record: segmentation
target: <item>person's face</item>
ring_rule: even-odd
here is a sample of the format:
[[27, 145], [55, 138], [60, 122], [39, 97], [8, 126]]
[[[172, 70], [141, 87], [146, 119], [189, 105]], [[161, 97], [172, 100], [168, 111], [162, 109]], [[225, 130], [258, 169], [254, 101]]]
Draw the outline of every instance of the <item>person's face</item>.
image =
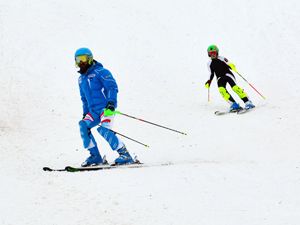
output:
[[214, 51], [209, 51], [208, 53], [209, 57], [213, 59], [213, 58], [217, 58], [217, 53], [218, 55], [217, 51], [213, 50]]
[[89, 65], [88, 59], [89, 60], [87, 55], [80, 55], [82, 56], [77, 56], [75, 59], [76, 66], [78, 66], [79, 67], [81, 71], [86, 71], [88, 69]]

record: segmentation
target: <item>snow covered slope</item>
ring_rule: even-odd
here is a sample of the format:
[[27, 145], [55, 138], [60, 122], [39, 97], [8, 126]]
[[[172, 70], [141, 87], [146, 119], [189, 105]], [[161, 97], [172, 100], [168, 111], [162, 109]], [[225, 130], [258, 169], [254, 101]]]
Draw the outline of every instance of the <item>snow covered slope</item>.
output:
[[[153, 0], [74, 1], [2, 0], [0, 4], [0, 49], [1, 63], [0, 98], [1, 102], [0, 135], [1, 139], [0, 190], [0, 225], [92, 225], [96, 224], [115, 225], [170, 225], [195, 224], [218, 225], [295, 225], [300, 223], [300, 152], [298, 146], [300, 142], [300, 105], [299, 70], [300, 4], [297, 0], [279, 1], [255, 0], [251, 1]], [[61, 167], [68, 165], [78, 165], [89, 155], [82, 148], [77, 124], [82, 115], [73, 55], [76, 49], [85, 46], [94, 52], [94, 57], [112, 72], [119, 85], [119, 110], [129, 114], [186, 132], [187, 137], [121, 116], [116, 119], [115, 130], [151, 145], [149, 149], [124, 139], [128, 149], [146, 164], [173, 162], [172, 166], [123, 169], [76, 174], [58, 173], [46, 173], [40, 169], [44, 166]], [[224, 110], [228, 107], [219, 94], [214, 80], [211, 90], [211, 101], [207, 103], [207, 91], [203, 86], [209, 75], [206, 67], [207, 59], [206, 47], [213, 43], [219, 46], [221, 55], [225, 56], [235, 63], [240, 73], [267, 97], [265, 101], [251, 89], [249, 85], [237, 76], [238, 84], [243, 87], [258, 107], [249, 114], [217, 117], [212, 113], [217, 110]], [[117, 156], [95, 131], [101, 152], [111, 161]]]

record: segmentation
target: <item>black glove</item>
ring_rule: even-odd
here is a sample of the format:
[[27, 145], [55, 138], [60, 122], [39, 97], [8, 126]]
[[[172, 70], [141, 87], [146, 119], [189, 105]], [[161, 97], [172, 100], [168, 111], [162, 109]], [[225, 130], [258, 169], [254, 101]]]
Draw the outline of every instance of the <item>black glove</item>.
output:
[[109, 101], [106, 106], [105, 108], [111, 110], [111, 111], [115, 111], [115, 103], [111, 101]]

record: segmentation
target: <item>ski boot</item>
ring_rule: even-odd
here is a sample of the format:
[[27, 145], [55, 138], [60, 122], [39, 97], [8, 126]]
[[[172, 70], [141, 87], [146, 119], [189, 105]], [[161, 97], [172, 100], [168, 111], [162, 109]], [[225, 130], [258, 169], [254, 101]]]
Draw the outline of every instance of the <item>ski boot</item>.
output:
[[245, 104], [245, 109], [248, 110], [254, 108], [255, 106], [249, 99]]
[[105, 164], [105, 163], [101, 156], [97, 147], [92, 147], [94, 148], [88, 149], [90, 152], [90, 156], [80, 165], [83, 167], [93, 166]]
[[125, 146], [124, 146], [116, 151], [119, 153], [119, 157], [116, 159], [115, 160], [115, 164], [118, 165], [130, 164], [134, 163], [134, 161], [127, 150]]
[[230, 107], [229, 111], [232, 112], [237, 112], [241, 110], [242, 110], [242, 106], [241, 108], [240, 105], [238, 103], [234, 102], [233, 102]]

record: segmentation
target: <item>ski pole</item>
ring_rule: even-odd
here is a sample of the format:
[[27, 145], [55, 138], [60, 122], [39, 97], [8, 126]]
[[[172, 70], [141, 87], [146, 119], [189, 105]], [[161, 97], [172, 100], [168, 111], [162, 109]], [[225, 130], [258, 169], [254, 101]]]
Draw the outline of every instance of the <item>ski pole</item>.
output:
[[210, 102], [210, 88], [208, 88], [208, 102]]
[[250, 87], [251, 87], [264, 99], [266, 99], [254, 86], [250, 83], [237, 71], [236, 72], [243, 80], [244, 78], [244, 81], [248, 83]]
[[[142, 145], [148, 148], [149, 148], [149, 145], [147, 145], [134, 139], [124, 135], [120, 133], [113, 130], [109, 129], [111, 131], [115, 134], [119, 135], [132, 141]], [[101, 126], [100, 124], [99, 126]]]
[[188, 135], [185, 133], [180, 131], [164, 126], [148, 121], [143, 119], [139, 118], [123, 113], [119, 111], [115, 111], [114, 110], [115, 114], [119, 114], [125, 116], [126, 116], [133, 119], [138, 120], [142, 122], [143, 122], [159, 127], [169, 130], [185, 135]]
[[208, 102], [210, 102], [210, 86], [211, 80], [209, 83], [209, 81], [205, 83], [205, 88], [209, 89], [208, 90]]
[[237, 70], [234, 64], [230, 63], [232, 64], [229, 64], [229, 65], [233, 71], [237, 73], [247, 84], [248, 82], [248, 85], [254, 89], [263, 99], [266, 99], [257, 89], [244, 78]]

